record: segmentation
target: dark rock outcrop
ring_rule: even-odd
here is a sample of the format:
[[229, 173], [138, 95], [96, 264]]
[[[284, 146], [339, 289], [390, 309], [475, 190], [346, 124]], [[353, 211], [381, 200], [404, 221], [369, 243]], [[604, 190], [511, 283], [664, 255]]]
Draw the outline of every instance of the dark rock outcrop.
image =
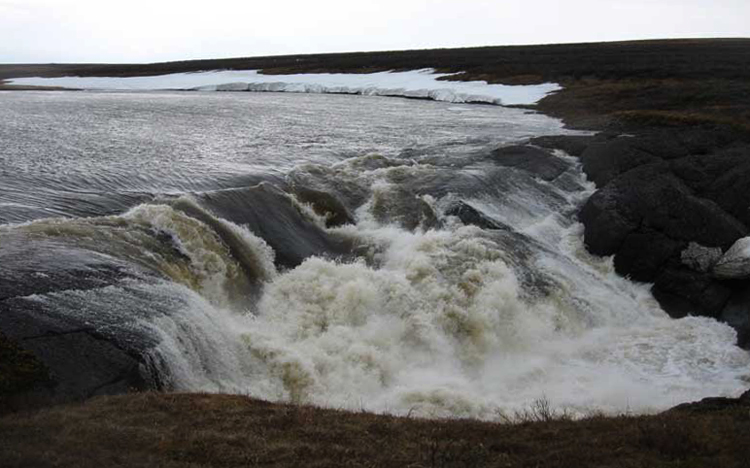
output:
[[13, 410], [13, 401], [15, 396], [34, 391], [35, 389], [46, 388], [52, 383], [50, 377], [48, 368], [32, 353], [24, 349], [16, 342], [7, 338], [4, 334], [0, 333], [0, 415], [7, 411]]
[[683, 403], [668, 410], [666, 412], [682, 412], [703, 413], [719, 411], [739, 407], [746, 407], [750, 409], [750, 389], [737, 398], [721, 397], [708, 397], [696, 402]]
[[455, 204], [446, 210], [445, 214], [449, 216], [456, 216], [466, 225], [474, 225], [483, 229], [498, 230], [509, 230], [509, 228], [485, 215], [467, 203], [461, 201]]
[[580, 156], [585, 171], [589, 179], [596, 183], [596, 185], [602, 187], [621, 174], [642, 165], [658, 162], [659, 158], [631, 144], [631, 138], [619, 138], [607, 142], [591, 144]]
[[746, 225], [750, 225], [750, 202], [747, 197], [750, 192], [750, 146], [736, 146], [731, 148], [707, 155], [691, 155], [670, 162], [670, 170], [695, 192], [699, 196], [712, 200], [724, 210]]
[[3, 236], [3, 248], [0, 252], [0, 343], [0, 353], [3, 361], [0, 367], [0, 412], [49, 404], [78, 401], [97, 395], [124, 393], [131, 390], [157, 389], [159, 385], [145, 356], [158, 340], [134, 325], [138, 318], [87, 310], [87, 301], [101, 291], [111, 290], [114, 285], [154, 279], [149, 274], [110, 257], [104, 258], [52, 239], [37, 239], [33, 242], [19, 233]]
[[588, 147], [595, 143], [601, 143], [616, 137], [616, 135], [604, 132], [593, 135], [560, 135], [537, 137], [530, 140], [530, 143], [536, 146], [549, 149], [559, 149], [572, 156], [580, 157]]
[[717, 247], [711, 248], [703, 246], [695, 242], [691, 242], [686, 249], [681, 252], [680, 257], [684, 265], [693, 270], [705, 273], [711, 271], [715, 264], [722, 258], [722, 249]]
[[272, 247], [276, 254], [275, 261], [277, 266], [288, 268], [296, 267], [309, 257], [316, 255], [335, 258], [351, 255], [352, 247], [348, 241], [328, 233], [306, 216], [293, 202], [288, 194], [273, 184], [265, 182], [248, 188], [212, 192], [201, 194], [200, 202], [220, 217], [246, 227]]
[[531, 146], [523, 146], [518, 145], [498, 148], [492, 152], [492, 160], [500, 166], [511, 167], [529, 172], [542, 179], [547, 181], [551, 181], [555, 179], [568, 169], [569, 165], [560, 159], [552, 155], [547, 151]]
[[[587, 245], [594, 254], [609, 255], [618, 253], [629, 235], [646, 234], [650, 237], [661, 237], [662, 251], [669, 250], [668, 256], [673, 256], [675, 250], [683, 250], [689, 242], [694, 241], [706, 246], [727, 249], [738, 239], [747, 233], [746, 227], [711, 200], [698, 197], [679, 179], [670, 173], [665, 163], [655, 163], [635, 168], [614, 179], [591, 196], [581, 211], [580, 218], [586, 227], [585, 235]], [[654, 280], [654, 274], [634, 276], [634, 280], [649, 281]], [[619, 269], [619, 274], [632, 275], [631, 271]]]
[[660, 272], [654, 283], [653, 292], [655, 297], [666, 311], [673, 317], [683, 317], [689, 314], [696, 314], [718, 318], [728, 301], [732, 293], [731, 287], [714, 280], [705, 274], [680, 268], [667, 268]]
[[414, 191], [392, 186], [387, 188], [376, 191], [373, 196], [372, 213], [379, 222], [385, 224], [394, 224], [408, 230], [435, 228], [439, 225], [439, 221], [432, 207]]
[[92, 326], [88, 326], [60, 317], [49, 316], [43, 307], [36, 307], [35, 302], [15, 298], [4, 301], [0, 306], [3, 332], [21, 348], [32, 354], [49, 369], [49, 380], [26, 390], [25, 397], [55, 403], [81, 400], [97, 395], [125, 393], [131, 390], [142, 390], [152, 387], [146, 377], [147, 373], [143, 359], [126, 348], [113, 337], [105, 335]]
[[[16, 355], [28, 357], [24, 362], [16, 358], [11, 362], [4, 362], [2, 379], [7, 378], [16, 381], [19, 374], [24, 374], [29, 362], [36, 362], [46, 371], [33, 380], [25, 379], [22, 385], [15, 385], [0, 393], [0, 411], [5, 411], [48, 404], [80, 401], [93, 396], [118, 394], [130, 391], [157, 388], [156, 381], [142, 355], [136, 351], [139, 345], [128, 336], [118, 338], [112, 334], [103, 333], [100, 327], [86, 324], [72, 318], [52, 315], [42, 303], [21, 297], [0, 300], [0, 328], [8, 343], [19, 351]], [[144, 352], [151, 344], [142, 343]]]
[[719, 319], [733, 327], [737, 332], [738, 345], [746, 349], [750, 349], [750, 287], [748, 287], [747, 280], [743, 282], [729, 282], [732, 292], [725, 306], [721, 312]]
[[676, 318], [690, 314], [716, 317], [737, 329], [740, 346], [750, 347], [750, 281], [732, 274], [730, 279], [715, 272], [720, 257], [739, 239], [748, 235], [750, 223], [750, 147], [725, 132], [696, 128], [692, 129], [661, 129], [631, 136], [550, 137], [532, 140], [535, 145], [558, 147], [580, 158], [584, 171], [599, 187], [580, 210], [579, 217], [585, 228], [585, 243], [591, 252], [598, 255], [614, 255], [615, 271], [634, 280], [653, 283], [653, 293], [664, 309]]
[[336, 227], [348, 224], [355, 224], [354, 218], [349, 212], [342, 202], [333, 195], [327, 192], [299, 186], [294, 188], [293, 192], [299, 201], [303, 203], [307, 203], [311, 205], [316, 214], [326, 217], [326, 227]]

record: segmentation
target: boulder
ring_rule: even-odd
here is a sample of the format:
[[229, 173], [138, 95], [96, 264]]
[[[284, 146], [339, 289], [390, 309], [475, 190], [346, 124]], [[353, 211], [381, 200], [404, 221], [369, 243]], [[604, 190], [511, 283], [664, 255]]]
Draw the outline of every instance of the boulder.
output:
[[737, 241], [748, 235], [750, 223], [750, 146], [732, 132], [698, 128], [675, 129], [663, 128], [644, 131], [634, 135], [557, 136], [531, 139], [531, 143], [540, 147], [562, 149], [580, 159], [585, 173], [599, 188], [587, 201], [579, 212], [579, 219], [584, 225], [584, 240], [589, 251], [601, 256], [613, 255], [616, 272], [635, 280], [654, 283], [653, 293], [665, 310], [674, 317], [693, 314], [716, 317], [737, 329], [739, 345], [750, 347], [750, 241]]
[[275, 251], [275, 262], [277, 266], [285, 268], [294, 268], [310, 256], [323, 256], [331, 258], [340, 258], [351, 254], [352, 246], [348, 240], [327, 232], [305, 215], [293, 201], [290, 195], [271, 183], [264, 182], [251, 187], [203, 193], [198, 198], [201, 204], [220, 217], [245, 227], [264, 240]]
[[723, 255], [721, 249], [717, 247], [713, 248], [703, 246], [695, 242], [690, 242], [687, 248], [682, 251], [680, 255], [683, 265], [702, 273], [708, 273]]
[[524, 146], [519, 145], [498, 148], [492, 152], [492, 160], [499, 165], [506, 167], [511, 167], [531, 173], [540, 178], [547, 181], [551, 181], [555, 179], [568, 169], [569, 164], [547, 151], [530, 146]]
[[736, 241], [732, 246], [715, 264], [712, 269], [713, 275], [718, 278], [729, 279], [743, 279], [750, 278], [750, 237], [745, 237]]
[[741, 282], [728, 282], [732, 287], [732, 293], [724, 308], [721, 312], [719, 319], [731, 326], [737, 331], [737, 341], [739, 346], [746, 349], [750, 348], [750, 281], [746, 280]]
[[[665, 163], [656, 163], [636, 168], [620, 176], [592, 195], [578, 214], [585, 227], [585, 242], [591, 252], [600, 255], [619, 255], [628, 236], [636, 234], [647, 234], [641, 241], [649, 241], [649, 234], [660, 236], [662, 248], [661, 256], [668, 256], [683, 249], [691, 241], [710, 247], [729, 248], [737, 239], [746, 236], [747, 228], [713, 202], [695, 196], [685, 184], [666, 170]], [[636, 263], [621, 260], [618, 274], [629, 275], [636, 271], [623, 266]], [[628, 249], [629, 255], [639, 255], [638, 249]], [[652, 274], [639, 278], [644, 281], [653, 280]], [[651, 248], [647, 253], [652, 256], [655, 249]], [[673, 242], [664, 242], [664, 238]]]
[[381, 224], [394, 224], [411, 231], [420, 228], [425, 230], [437, 227], [440, 223], [431, 205], [416, 193], [408, 189], [402, 188], [396, 185], [388, 185], [374, 190], [373, 201], [371, 209], [373, 215]]
[[[717, 317], [727, 303], [733, 289], [712, 277], [712, 273], [704, 271], [718, 253], [729, 248], [736, 240], [747, 235], [747, 228], [714, 201], [696, 196], [695, 192], [671, 172], [669, 163], [661, 161], [634, 168], [617, 176], [591, 196], [579, 213], [579, 218], [584, 225], [584, 239], [589, 251], [599, 255], [615, 255], [614, 263], [617, 273], [642, 282], [654, 282], [653, 291], [662, 306], [671, 316], [680, 317], [690, 313]], [[699, 262], [695, 248], [682, 255], [692, 242], [702, 245], [703, 255]], [[687, 258], [690, 267], [685, 267], [683, 258]]]
[[449, 208], [445, 213], [447, 216], [456, 216], [466, 225], [474, 225], [483, 229], [498, 230], [510, 230], [509, 227], [490, 218], [472, 206], [462, 201], [460, 201]]
[[48, 376], [34, 384], [15, 392], [11, 396], [17, 396], [22, 392], [24, 398], [43, 403], [56, 403], [80, 401], [93, 396], [125, 393], [132, 390], [143, 390], [156, 387], [143, 356], [134, 353], [133, 345], [124, 345], [117, 337], [104, 334], [95, 327], [62, 317], [49, 316], [50, 310], [38, 303], [21, 298], [13, 298], [0, 302], [0, 319], [2, 323], [2, 332], [20, 348], [41, 362], [48, 371]]
[[638, 148], [634, 144], [635, 138], [623, 137], [600, 143], [596, 143], [588, 147], [579, 158], [583, 164], [583, 169], [589, 180], [593, 181], [598, 187], [602, 187], [621, 174], [640, 166], [660, 161], [661, 159], [651, 153]]
[[731, 288], [705, 274], [682, 268], [667, 268], [659, 273], [652, 290], [655, 298], [669, 315], [675, 318], [680, 318], [689, 314], [694, 315], [700, 315], [718, 318], [732, 295]]
[[651, 282], [664, 268], [672, 259], [679, 255], [685, 245], [684, 241], [672, 239], [660, 232], [643, 226], [639, 229], [636, 229], [626, 236], [620, 246], [614, 259], [614, 264], [616, 271], [620, 272], [637, 281]]
[[746, 407], [750, 408], [750, 391], [747, 391], [738, 398], [722, 397], [708, 397], [696, 402], [683, 403], [668, 410], [666, 412], [708, 413], [740, 407]]
[[709, 155], [692, 155], [670, 162], [670, 170], [694, 191], [696, 195], [712, 200], [745, 225], [750, 227], [750, 200], [748, 196], [750, 192], [750, 148], [746, 144], [737, 147], [731, 148]]
[[[21, 409], [45, 404], [78, 401], [97, 395], [122, 393], [132, 390], [158, 389], [160, 385], [147, 356], [159, 340], [145, 329], [137, 327], [139, 317], [125, 315], [112, 311], [89, 309], [90, 300], [101, 291], [113, 291], [119, 289], [117, 285], [151, 281], [156, 279], [149, 272], [109, 256], [97, 255], [55, 239], [36, 238], [32, 240], [17, 231], [3, 235], [3, 247], [0, 252], [0, 399], [6, 409]], [[143, 314], [153, 314], [155, 307], [148, 307]], [[135, 308], [135, 303], [127, 303], [128, 308]]]
[[349, 212], [342, 202], [332, 194], [326, 192], [300, 186], [295, 186], [293, 190], [294, 194], [300, 202], [310, 204], [317, 215], [326, 216], [326, 227], [338, 227], [347, 224], [355, 224], [354, 218]]

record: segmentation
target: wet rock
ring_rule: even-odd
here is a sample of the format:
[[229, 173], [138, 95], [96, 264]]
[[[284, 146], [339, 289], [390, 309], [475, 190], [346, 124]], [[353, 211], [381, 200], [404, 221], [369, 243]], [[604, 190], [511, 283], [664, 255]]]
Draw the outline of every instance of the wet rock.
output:
[[670, 162], [670, 170], [699, 196], [712, 200], [727, 212], [746, 225], [750, 226], [750, 150], [746, 144], [731, 148], [709, 155], [692, 155]]
[[[17, 296], [25, 296], [74, 289], [82, 291], [106, 286], [117, 280], [132, 277], [132, 272], [124, 262], [115, 262], [110, 259], [92, 258], [89, 252], [77, 247], [67, 245], [63, 247], [52, 239], [36, 239], [32, 243], [26, 236], [9, 234], [3, 235], [0, 251], [0, 301]], [[64, 269], [53, 267], [60, 264], [66, 265]]]
[[[55, 316], [40, 303], [24, 297], [7, 299], [0, 302], [0, 331], [10, 340], [44, 366], [46, 375], [24, 387], [16, 389], [6, 396], [10, 409], [22, 409], [27, 405], [51, 404], [78, 401], [97, 395], [109, 395], [156, 388], [155, 380], [143, 357], [134, 352], [135, 347], [127, 349], [119, 344], [116, 339], [103, 335], [92, 326], [85, 325], [63, 316]], [[144, 344], [144, 352], [149, 346]]]
[[287, 268], [294, 268], [310, 256], [323, 256], [331, 258], [339, 258], [351, 254], [353, 248], [348, 241], [328, 233], [314, 222], [306, 217], [292, 201], [289, 195], [271, 183], [262, 183], [255, 186], [241, 189], [205, 193], [200, 196], [200, 202], [218, 216], [246, 227], [256, 235], [264, 239], [275, 251], [275, 265]]
[[640, 166], [660, 161], [658, 157], [635, 146], [633, 138], [622, 137], [605, 142], [593, 144], [586, 149], [580, 157], [583, 164], [583, 169], [589, 180], [595, 182], [597, 186], [602, 187], [619, 175]]
[[534, 138], [530, 140], [530, 144], [549, 149], [559, 149], [572, 156], [581, 156], [586, 149], [591, 145], [595, 143], [599, 143], [615, 137], [615, 135], [604, 132], [598, 134], [589, 136], [573, 135], [547, 136]]
[[326, 217], [326, 227], [336, 227], [348, 224], [355, 224], [354, 219], [342, 202], [338, 200], [335, 196], [326, 192], [303, 187], [295, 187], [293, 191], [295, 195], [300, 202], [310, 204], [315, 212], [319, 215]]
[[667, 313], [674, 318], [680, 318], [689, 314], [706, 316], [717, 318], [728, 302], [732, 293], [731, 289], [727, 286], [705, 274], [685, 269], [669, 268], [662, 271], [656, 279], [652, 290], [655, 297]]
[[720, 397], [708, 397], [696, 402], [682, 403], [666, 411], [668, 412], [679, 412], [702, 413], [707, 413], [740, 407], [746, 407], [750, 408], [750, 391], [747, 391], [738, 398]]
[[460, 201], [449, 208], [445, 213], [447, 216], [456, 216], [466, 225], [474, 225], [483, 229], [498, 230], [510, 230], [507, 226], [492, 219], [482, 213], [470, 205], [462, 201]]
[[739, 346], [745, 349], [750, 349], [750, 281], [742, 281], [744, 282], [729, 283], [732, 287], [733, 291], [726, 305], [722, 311], [719, 319], [731, 326], [737, 331], [737, 341]]
[[718, 261], [714, 266], [712, 270], [714, 276], [718, 278], [729, 279], [741, 279], [750, 278], [750, 237], [746, 237], [736, 241], [732, 246]]
[[683, 241], [672, 239], [657, 231], [642, 226], [626, 236], [619, 248], [614, 260], [615, 270], [622, 273], [637, 281], [651, 282], [659, 274], [672, 258], [678, 255], [685, 245]]
[[657, 162], [638, 167], [619, 175], [591, 196], [579, 213], [579, 218], [584, 224], [585, 243], [591, 252], [600, 255], [615, 255], [615, 268], [618, 273], [639, 281], [654, 282], [653, 293], [668, 313], [676, 317], [693, 314], [717, 317], [727, 302], [733, 289], [705, 273], [685, 268], [682, 264], [682, 253], [692, 241], [710, 249], [727, 249], [738, 239], [747, 235], [747, 228], [713, 201], [696, 196], [694, 191], [669, 171], [669, 162]]
[[706, 247], [694, 242], [690, 242], [687, 248], [682, 251], [680, 255], [683, 264], [696, 271], [704, 273], [708, 272], [719, 260], [722, 256], [722, 252], [720, 248], [717, 247], [713, 248]]
[[[640, 167], [620, 176], [592, 195], [581, 210], [578, 218], [585, 224], [585, 242], [592, 252], [599, 255], [618, 254], [627, 236], [637, 233], [655, 232], [675, 241], [688, 242], [693, 241], [709, 247], [729, 248], [736, 240], [747, 233], [747, 228], [713, 202], [694, 196], [691, 190], [677, 178], [665, 171], [664, 162]], [[618, 270], [620, 274], [629, 275], [632, 271]]]
[[373, 196], [373, 201], [371, 209], [375, 219], [384, 224], [394, 224], [411, 231], [420, 228], [425, 230], [437, 227], [440, 223], [431, 205], [413, 191], [395, 185], [375, 189]]
[[50, 386], [51, 382], [48, 368], [34, 355], [21, 347], [13, 340], [8, 339], [4, 334], [0, 333], [0, 414], [15, 409], [13, 400], [15, 396], [25, 394]]
[[555, 179], [568, 169], [569, 164], [560, 158], [556, 157], [549, 152], [541, 149], [530, 146], [510, 146], [499, 148], [493, 151], [492, 156], [493, 161], [502, 166], [511, 167], [529, 172], [542, 179], [547, 181], [551, 181]]

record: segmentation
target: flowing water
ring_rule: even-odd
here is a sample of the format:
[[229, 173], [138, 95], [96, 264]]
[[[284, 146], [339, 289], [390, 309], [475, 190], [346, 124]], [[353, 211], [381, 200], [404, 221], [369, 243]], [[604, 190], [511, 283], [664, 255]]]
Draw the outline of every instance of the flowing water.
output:
[[[574, 159], [557, 152], [558, 177], [546, 179], [503, 163], [491, 150], [540, 135], [564, 133], [558, 121], [519, 109], [370, 97], [233, 93], [45, 93], [0, 93], [0, 305], [31, 309], [67, 322], [82, 324], [142, 355], [147, 369], [166, 390], [234, 392], [270, 399], [345, 408], [439, 416], [494, 418], [525, 407], [541, 397], [568, 411], [647, 412], [706, 396], [737, 395], [748, 385], [750, 356], [734, 345], [735, 331], [708, 318], [669, 319], [644, 286], [616, 276], [610, 260], [588, 255], [574, 214], [593, 190]], [[469, 211], [483, 222], [466, 226], [456, 214]]]

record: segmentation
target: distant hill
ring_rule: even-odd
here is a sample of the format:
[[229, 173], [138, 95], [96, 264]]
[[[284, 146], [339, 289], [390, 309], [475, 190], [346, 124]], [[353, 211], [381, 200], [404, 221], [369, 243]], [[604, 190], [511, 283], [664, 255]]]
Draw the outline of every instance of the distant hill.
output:
[[750, 131], [750, 39], [677, 39], [621, 42], [490, 47], [259, 57], [184, 61], [144, 64], [48, 64], [0, 65], [0, 80], [17, 77], [98, 76], [142, 76], [221, 69], [258, 69], [267, 74], [326, 72], [357, 73], [428, 68], [460, 74], [450, 78], [456, 80], [484, 80], [491, 83], [530, 84], [553, 81], [565, 86], [565, 90], [542, 101], [537, 108], [551, 115], [564, 118], [570, 126], [597, 129], [616, 127], [620, 129], [643, 125], [708, 124]]
[[434, 68], [448, 72], [464, 72], [473, 79], [485, 79], [491, 82], [546, 81], [591, 78], [607, 79], [618, 78], [750, 78], [750, 39], [683, 39], [645, 41], [442, 49], [328, 54], [277, 56], [167, 62], [146, 64], [58, 64], [0, 65], [0, 79], [27, 76], [140, 76], [219, 69], [261, 69], [270, 74], [324, 72], [364, 73], [377, 71]]

